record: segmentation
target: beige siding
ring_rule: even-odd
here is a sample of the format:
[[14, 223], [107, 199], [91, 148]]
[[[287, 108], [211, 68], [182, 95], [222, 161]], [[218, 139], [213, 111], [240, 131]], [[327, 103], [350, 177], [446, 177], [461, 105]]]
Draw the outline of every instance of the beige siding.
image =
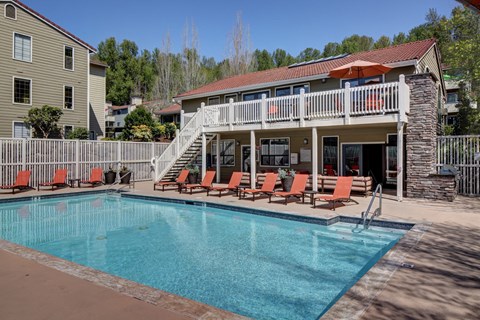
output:
[[[88, 76], [88, 50], [56, 30], [21, 9], [17, 7], [17, 20], [8, 19], [4, 17], [4, 8], [5, 2], [0, 1], [0, 61], [0, 108], [1, 112], [0, 123], [0, 136], [7, 137], [12, 136], [12, 121], [21, 121], [31, 107], [40, 107], [46, 104], [54, 106], [63, 107], [64, 85], [74, 87], [74, 110], [64, 110], [64, 114], [60, 121], [60, 125], [71, 125], [75, 127], [87, 127], [87, 98]], [[32, 63], [13, 60], [13, 35], [14, 31], [32, 37]], [[13, 104], [13, 76], [32, 79], [32, 106]], [[74, 71], [64, 70], [64, 44], [74, 48]]]
[[[396, 134], [396, 128], [394, 124], [385, 127], [373, 126], [369, 126], [350, 128], [318, 128], [318, 168], [323, 168], [322, 159], [322, 137], [327, 136], [339, 136], [339, 148], [344, 143], [386, 143], [387, 139], [387, 134]], [[290, 139], [290, 153], [300, 153], [300, 148], [312, 149], [312, 130], [302, 129], [304, 130], [291, 130], [287, 132], [268, 130], [256, 132], [256, 145], [258, 146], [261, 138], [282, 138], [286, 137]], [[240, 146], [235, 145], [235, 166], [231, 167], [221, 167], [221, 180], [227, 183], [233, 171], [241, 171], [241, 145], [246, 145], [250, 145], [250, 133], [221, 133], [221, 139], [233, 139], [240, 144]], [[297, 171], [307, 171], [312, 172], [312, 162], [306, 163], [299, 162], [299, 164], [289, 166]], [[267, 170], [277, 170], [278, 167], [262, 166], [257, 162], [257, 171], [260, 172]], [[207, 148], [207, 153], [211, 154], [211, 143]], [[304, 138], [308, 138], [308, 144], [304, 145]], [[211, 166], [216, 166], [213, 162]]]
[[92, 65], [90, 67], [90, 130], [96, 132], [98, 137], [105, 136], [105, 110], [104, 112], [105, 105], [105, 101], [106, 69], [103, 67]]
[[426, 68], [428, 67], [429, 71], [434, 74], [437, 79], [441, 79], [440, 74], [440, 66], [438, 65], [437, 54], [435, 48], [436, 47], [432, 47], [424, 56], [420, 61], [419, 59], [418, 68], [418, 73], [422, 73], [426, 72]]

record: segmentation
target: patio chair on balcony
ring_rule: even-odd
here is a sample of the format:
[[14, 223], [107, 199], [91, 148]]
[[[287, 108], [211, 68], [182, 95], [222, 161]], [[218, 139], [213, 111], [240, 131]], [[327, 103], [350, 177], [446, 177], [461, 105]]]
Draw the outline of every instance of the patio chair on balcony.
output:
[[31, 172], [32, 171], [27, 170], [25, 171], [19, 171], [16, 178], [15, 183], [11, 185], [8, 185], [0, 186], [0, 189], [12, 189], [12, 194], [16, 193], [15, 192], [15, 189], [21, 190], [26, 189], [30, 189], [29, 183]]
[[188, 177], [189, 171], [188, 169], [185, 169], [180, 172], [179, 176], [174, 180], [176, 181], [160, 181], [156, 183], [154, 183], [153, 189], [157, 191], [156, 187], [162, 187], [162, 191], [166, 191], [163, 189], [167, 186], [174, 186], [179, 189], [182, 185], [186, 183]]
[[56, 186], [58, 188], [62, 186], [67, 186], [67, 181], [66, 183], [68, 173], [68, 169], [57, 169], [55, 172], [54, 176], [52, 181], [48, 182], [39, 183], [36, 190], [40, 191], [40, 187], [42, 186], [46, 186], [51, 187], [53, 191]]
[[207, 197], [211, 191], [218, 191], [218, 196], [220, 197], [222, 196], [222, 192], [229, 192], [229, 191], [238, 193], [238, 188], [241, 183], [242, 178], [243, 176], [243, 172], [233, 172], [228, 185], [226, 186], [215, 186], [208, 189], [207, 190]]
[[190, 194], [194, 193], [193, 192], [193, 189], [202, 189], [207, 190], [211, 188], [212, 186], [213, 180], [215, 176], [216, 172], [214, 171], [207, 171], [205, 175], [205, 176], [200, 184], [185, 184], [180, 186], [179, 189], [180, 194], [184, 188], [186, 190], [190, 189]]
[[306, 174], [296, 174], [293, 181], [290, 191], [279, 191], [268, 194], [269, 196], [269, 204], [271, 201], [272, 196], [283, 197], [284, 199], [284, 203], [286, 206], [288, 202], [288, 198], [293, 196], [296, 197], [301, 197], [303, 192], [305, 191], [307, 181], [309, 176]]
[[352, 190], [353, 177], [351, 176], [345, 177], [347, 176], [339, 176], [334, 190], [333, 195], [321, 195], [314, 198], [314, 204], [313, 208], [316, 208], [316, 200], [322, 201], [326, 201], [332, 204], [331, 210], [335, 210], [336, 204], [338, 202], [347, 202], [352, 201], [358, 204], [358, 202], [350, 198], [351, 188]]
[[255, 195], [258, 194], [264, 194], [269, 195], [269, 194], [274, 192], [274, 190], [277, 180], [278, 174], [276, 173], [267, 173], [265, 177], [265, 181], [260, 189], [247, 189], [239, 192], [239, 198], [242, 198], [242, 193], [244, 199], [247, 193], [252, 195], [252, 201], [255, 201]]
[[90, 184], [92, 188], [96, 185], [98, 184], [102, 184], [103, 182], [102, 177], [103, 173], [103, 169], [98, 167], [99, 168], [94, 168], [91, 170], [91, 174], [89, 179], [87, 180], [81, 180], [80, 183], [83, 184]]

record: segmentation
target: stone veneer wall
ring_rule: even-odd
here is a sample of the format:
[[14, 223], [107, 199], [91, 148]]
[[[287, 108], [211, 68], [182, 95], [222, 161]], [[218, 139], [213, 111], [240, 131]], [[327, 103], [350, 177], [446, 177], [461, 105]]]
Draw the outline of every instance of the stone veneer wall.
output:
[[438, 117], [438, 111], [437, 107], [438, 97], [438, 89], [433, 75], [429, 73], [406, 76], [406, 82], [410, 87], [411, 91], [410, 100], [410, 111], [408, 123], [406, 129], [406, 185], [407, 197], [435, 199], [453, 201], [457, 194], [457, 185], [455, 176], [441, 176], [436, 174], [436, 144]]

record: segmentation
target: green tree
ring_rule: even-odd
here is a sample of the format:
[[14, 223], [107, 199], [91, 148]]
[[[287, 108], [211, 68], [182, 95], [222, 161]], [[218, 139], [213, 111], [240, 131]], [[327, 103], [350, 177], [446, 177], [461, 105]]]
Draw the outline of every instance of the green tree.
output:
[[257, 49], [257, 50], [254, 51], [254, 57], [257, 63], [257, 71], [261, 71], [270, 69], [274, 68], [274, 61], [272, 55], [266, 50], [265, 49], [261, 51]]
[[395, 45], [403, 44], [404, 43], [408, 42], [408, 39], [405, 33], [401, 32], [398, 32], [400, 33], [394, 35], [393, 38], [392, 44]]
[[391, 46], [391, 41], [389, 37], [388, 36], [382, 35], [374, 44], [374, 49], [386, 48], [387, 47]]
[[151, 127], [150, 127], [146, 125], [140, 125], [136, 126], [133, 126], [131, 129], [132, 136], [134, 140], [139, 141], [147, 142], [152, 141], [152, 132]]
[[299, 54], [296, 59], [298, 62], [315, 60], [318, 59], [320, 59], [322, 56], [321, 52], [317, 49], [311, 48], [307, 48], [302, 51]]
[[86, 128], [78, 127], [73, 130], [74, 131], [69, 132], [66, 138], [69, 139], [88, 140], [89, 138], [89, 133], [87, 129]]
[[122, 140], [128, 140], [132, 139], [133, 135], [133, 127], [137, 126], [146, 125], [150, 130], [154, 127], [155, 123], [153, 119], [152, 114], [142, 106], [138, 106], [137, 108], [126, 116], [124, 120], [125, 124], [122, 134]]
[[290, 65], [296, 62], [295, 58], [282, 49], [277, 49], [273, 52], [272, 56], [275, 68], [276, 67], [281, 67]]
[[342, 48], [342, 52], [347, 53], [354, 53], [358, 52], [371, 50], [373, 47], [374, 41], [372, 37], [365, 36], [361, 36], [357, 34], [355, 34], [351, 36], [344, 39], [341, 44]]
[[323, 57], [330, 57], [338, 55], [344, 53], [340, 44], [336, 42], [329, 42], [324, 46], [323, 53]]
[[480, 134], [480, 113], [478, 109], [472, 108], [471, 103], [467, 89], [465, 83], [461, 82], [460, 84], [459, 97], [459, 104], [456, 105], [459, 111], [457, 117], [454, 133], [457, 135], [463, 135]]
[[30, 109], [27, 116], [24, 120], [25, 124], [34, 130], [33, 135], [34, 138], [44, 138], [59, 137], [60, 130], [58, 126], [58, 122], [63, 114], [63, 111], [59, 107], [55, 107], [47, 105], [45, 105], [40, 108], [36, 107]]

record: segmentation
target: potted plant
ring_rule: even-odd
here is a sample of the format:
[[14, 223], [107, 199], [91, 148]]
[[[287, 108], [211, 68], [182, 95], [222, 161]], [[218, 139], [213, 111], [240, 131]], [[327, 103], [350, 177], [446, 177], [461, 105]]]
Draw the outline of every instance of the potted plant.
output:
[[283, 190], [289, 192], [291, 189], [293, 183], [293, 179], [295, 175], [295, 170], [289, 168], [283, 169], [284, 168], [279, 168], [278, 171], [279, 178], [281, 179]]
[[120, 172], [120, 176], [121, 184], [130, 184], [131, 177], [132, 173], [126, 166], [122, 166]]
[[105, 180], [105, 184], [112, 184], [115, 182], [117, 174], [117, 171], [113, 169], [112, 165], [110, 165], [108, 171], [104, 172]]
[[190, 184], [194, 184], [197, 183], [198, 176], [200, 171], [198, 166], [196, 165], [188, 164], [186, 167], [187, 170], [189, 170], [188, 180]]

